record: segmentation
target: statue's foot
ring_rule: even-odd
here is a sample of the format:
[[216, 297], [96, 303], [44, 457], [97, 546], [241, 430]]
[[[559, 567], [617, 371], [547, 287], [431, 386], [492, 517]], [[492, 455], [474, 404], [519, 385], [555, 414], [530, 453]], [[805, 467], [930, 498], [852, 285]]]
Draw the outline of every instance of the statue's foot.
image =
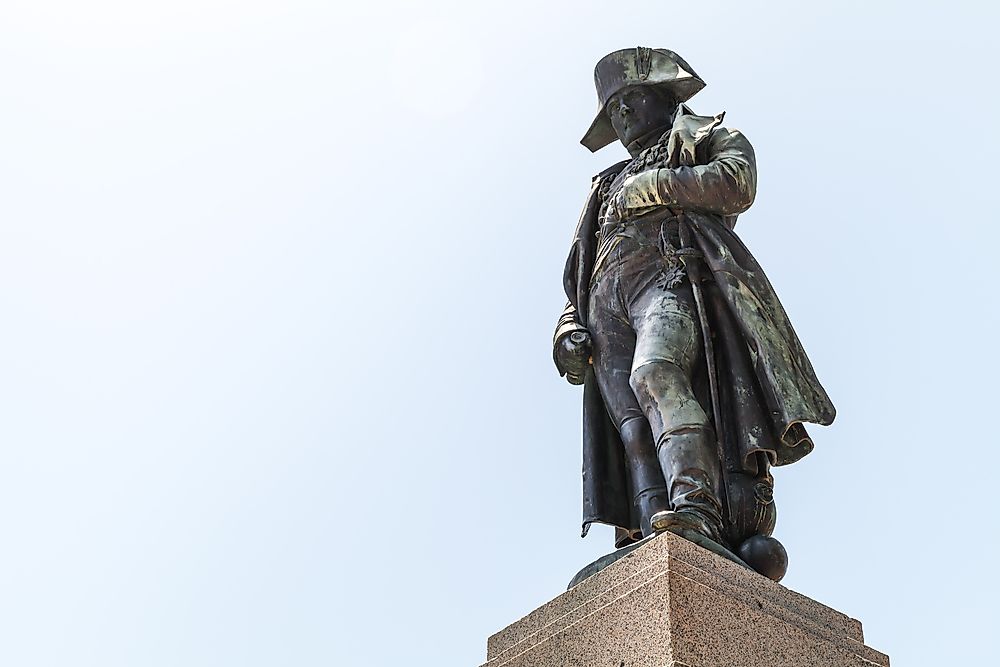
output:
[[639, 526], [644, 538], [657, 532], [651, 525], [652, 517], [670, 510], [670, 502], [665, 487], [657, 487], [644, 491], [635, 497], [634, 502], [639, 514]]
[[675, 532], [679, 529], [683, 529], [696, 532], [717, 543], [721, 543], [718, 529], [703, 516], [697, 512], [689, 510], [680, 510], [676, 511], [667, 510], [657, 512], [650, 517], [650, 523], [654, 531], [658, 533], [666, 531]]
[[657, 533], [670, 532], [686, 539], [720, 556], [749, 569], [754, 569], [727, 548], [714, 539], [715, 533], [710, 524], [697, 514], [681, 510], [659, 512], [652, 516], [650, 522], [653, 528]]

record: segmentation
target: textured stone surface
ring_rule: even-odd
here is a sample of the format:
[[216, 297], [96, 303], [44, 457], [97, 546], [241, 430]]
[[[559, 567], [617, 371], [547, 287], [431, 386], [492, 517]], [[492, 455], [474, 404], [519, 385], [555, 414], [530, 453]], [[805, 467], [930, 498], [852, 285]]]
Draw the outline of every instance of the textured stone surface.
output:
[[766, 667], [823, 667], [888, 665], [888, 657], [864, 645], [860, 622], [730, 562], [667, 532], [489, 638], [486, 667]]

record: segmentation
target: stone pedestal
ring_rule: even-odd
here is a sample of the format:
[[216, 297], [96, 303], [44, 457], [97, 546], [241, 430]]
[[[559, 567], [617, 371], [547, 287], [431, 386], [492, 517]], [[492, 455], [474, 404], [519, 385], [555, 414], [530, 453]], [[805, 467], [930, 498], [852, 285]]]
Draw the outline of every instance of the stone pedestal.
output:
[[864, 645], [861, 623], [669, 533], [661, 535], [489, 638], [486, 667], [856, 667], [888, 666], [888, 657]]

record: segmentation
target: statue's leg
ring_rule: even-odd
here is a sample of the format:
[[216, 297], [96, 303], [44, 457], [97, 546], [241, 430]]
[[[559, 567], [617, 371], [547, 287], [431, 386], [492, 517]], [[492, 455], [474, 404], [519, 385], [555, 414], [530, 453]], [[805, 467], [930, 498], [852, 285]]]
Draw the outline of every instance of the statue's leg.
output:
[[654, 532], [649, 520], [654, 514], [671, 509], [665, 481], [657, 456], [650, 426], [629, 383], [629, 378], [635, 345], [635, 334], [622, 317], [599, 305], [591, 309], [590, 329], [593, 343], [593, 361], [597, 380], [609, 414], [619, 430], [623, 444], [637, 524], [644, 537]]
[[713, 431], [708, 415], [695, 396], [692, 387], [692, 376], [701, 351], [700, 335], [689, 285], [685, 284], [673, 289], [651, 286], [637, 295], [630, 309], [636, 334], [636, 349], [630, 374], [630, 385], [649, 423], [673, 509], [698, 532], [718, 543], [726, 545], [720, 499], [720, 473]]

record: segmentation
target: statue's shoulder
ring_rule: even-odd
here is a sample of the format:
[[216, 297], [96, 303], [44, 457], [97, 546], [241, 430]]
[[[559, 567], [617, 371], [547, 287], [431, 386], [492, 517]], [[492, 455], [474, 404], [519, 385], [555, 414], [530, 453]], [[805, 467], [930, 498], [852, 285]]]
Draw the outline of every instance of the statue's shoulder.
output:
[[595, 184], [605, 179], [615, 177], [629, 164], [631, 160], [627, 159], [614, 164], [593, 176], [592, 181]]
[[724, 126], [725, 111], [712, 116], [696, 115], [685, 104], [676, 116], [671, 128], [661, 136], [656, 148], [668, 161], [669, 167], [693, 166], [697, 164], [705, 164], [718, 154], [736, 152], [753, 157], [753, 150], [743, 134], [737, 129]]
[[611, 186], [614, 181], [632, 161], [627, 159], [619, 162], [609, 167], [595, 175], [592, 179], [589, 201], [595, 201], [595, 197], [601, 201], [605, 200], [608, 195]]
[[681, 106], [670, 129], [662, 135], [660, 142], [666, 144], [671, 140], [692, 145], [700, 144], [717, 132], [726, 132], [727, 128], [721, 125], [726, 115], [724, 111], [712, 116], [704, 116], [696, 114], [686, 105]]

